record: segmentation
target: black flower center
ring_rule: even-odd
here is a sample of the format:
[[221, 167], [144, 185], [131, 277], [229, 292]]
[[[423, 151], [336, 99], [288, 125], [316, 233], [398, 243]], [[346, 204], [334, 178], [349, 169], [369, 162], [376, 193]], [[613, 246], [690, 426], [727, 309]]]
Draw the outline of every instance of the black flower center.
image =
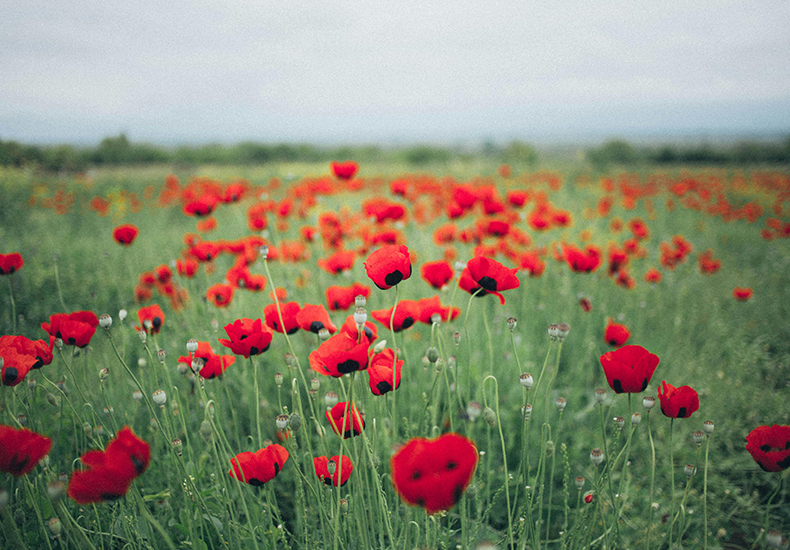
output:
[[337, 371], [344, 374], [353, 372], [359, 370], [360, 366], [358, 361], [351, 359], [347, 360], [337, 364]]
[[480, 278], [477, 282], [484, 290], [488, 291], [492, 291], [492, 292], [497, 290], [497, 281], [491, 277], [485, 276]]
[[394, 286], [403, 280], [403, 275], [400, 270], [396, 270], [390, 273], [385, 276], [384, 281], [388, 286]]

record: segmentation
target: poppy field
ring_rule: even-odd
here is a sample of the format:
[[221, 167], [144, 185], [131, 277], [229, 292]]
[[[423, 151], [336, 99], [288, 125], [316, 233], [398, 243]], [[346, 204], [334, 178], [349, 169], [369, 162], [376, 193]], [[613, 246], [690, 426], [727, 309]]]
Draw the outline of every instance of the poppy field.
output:
[[161, 549], [466, 548], [561, 549], [787, 548], [790, 535], [790, 408], [787, 401], [790, 382], [790, 172], [785, 169], [705, 169], [626, 172], [594, 170], [581, 164], [540, 172], [507, 165], [453, 165], [430, 172], [401, 172], [397, 166], [338, 163], [180, 169], [152, 166], [56, 176], [16, 168], [0, 170], [0, 539], [3, 548]]

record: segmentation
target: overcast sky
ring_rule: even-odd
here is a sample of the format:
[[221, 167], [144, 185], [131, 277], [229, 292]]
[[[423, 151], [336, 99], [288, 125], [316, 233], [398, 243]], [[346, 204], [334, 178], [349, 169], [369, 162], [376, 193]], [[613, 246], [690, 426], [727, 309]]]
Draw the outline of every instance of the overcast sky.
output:
[[696, 135], [790, 133], [790, 2], [783, 0], [754, 1], [696, 0], [692, 2], [631, 0], [622, 2], [494, 0], [387, 1], [199, 0], [164, 2], [157, 0], [0, 1], [0, 139], [47, 143], [58, 142], [91, 143], [123, 131], [134, 141], [151, 141], [165, 144], [247, 140], [339, 143], [456, 142], [520, 138], [530, 140], [675, 134]]

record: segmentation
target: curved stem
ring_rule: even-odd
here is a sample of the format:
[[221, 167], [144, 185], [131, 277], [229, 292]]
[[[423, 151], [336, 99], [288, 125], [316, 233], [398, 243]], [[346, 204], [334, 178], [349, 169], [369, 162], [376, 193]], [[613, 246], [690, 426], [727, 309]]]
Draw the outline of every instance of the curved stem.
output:
[[494, 381], [495, 387], [495, 400], [497, 425], [499, 433], [503, 456], [506, 501], [507, 505], [508, 519], [508, 535], [510, 547], [513, 548], [514, 546], [510, 499], [509, 490], [509, 479], [506, 450], [504, 436], [502, 430], [499, 407], [498, 381], [494, 376], [488, 375], [483, 381], [483, 388], [485, 396], [485, 384], [490, 379]]

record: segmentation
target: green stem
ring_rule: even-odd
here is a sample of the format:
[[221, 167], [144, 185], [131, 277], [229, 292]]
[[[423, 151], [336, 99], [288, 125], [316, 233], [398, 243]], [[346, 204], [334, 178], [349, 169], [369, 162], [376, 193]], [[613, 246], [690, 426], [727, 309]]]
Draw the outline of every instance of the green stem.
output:
[[499, 407], [498, 380], [493, 376], [489, 375], [483, 380], [483, 389], [485, 389], [485, 383], [490, 379], [494, 381], [495, 387], [495, 400], [497, 425], [499, 433], [503, 456], [504, 476], [505, 484], [504, 482], [508, 516], [508, 535], [510, 548], [514, 547], [511, 508], [509, 489], [509, 476], [507, 464], [507, 459], [505, 443], [500, 416]]
[[13, 291], [11, 283], [11, 278], [9, 275], [7, 278], [9, 291], [9, 295], [12, 308], [12, 333], [16, 335], [16, 310], [15, 303], [13, 295]]
[[651, 537], [652, 531], [652, 525], [654, 510], [653, 504], [655, 480], [656, 460], [656, 454], [650, 421], [650, 409], [647, 409], [646, 414], [646, 419], [648, 431], [648, 435], [651, 448], [651, 455], [652, 459], [651, 464], [651, 475], [649, 501], [649, 515], [647, 537], [646, 550], [650, 550]]

